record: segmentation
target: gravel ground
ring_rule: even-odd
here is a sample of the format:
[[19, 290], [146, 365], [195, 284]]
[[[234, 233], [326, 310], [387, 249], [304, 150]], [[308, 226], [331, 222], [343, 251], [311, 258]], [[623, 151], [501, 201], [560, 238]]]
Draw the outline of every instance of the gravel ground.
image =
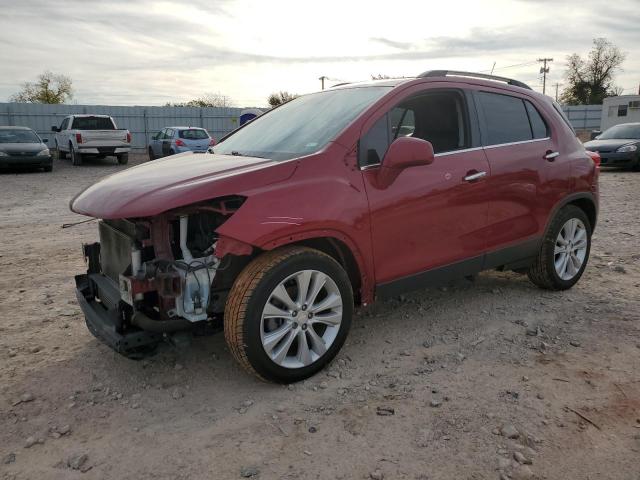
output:
[[118, 355], [89, 335], [74, 297], [73, 275], [84, 270], [80, 244], [95, 240], [98, 231], [94, 222], [62, 230], [61, 224], [82, 219], [68, 211], [68, 201], [82, 187], [103, 175], [124, 169], [108, 158], [75, 168], [66, 161], [55, 161], [53, 173], [5, 173], [0, 175], [0, 479], [365, 479], [640, 479], [640, 226], [636, 209], [640, 202], [640, 173], [604, 171], [601, 176], [601, 215], [588, 268], [580, 283], [567, 293], [540, 291], [519, 274], [491, 272], [441, 288], [418, 291], [358, 312], [345, 347], [328, 369], [307, 381], [287, 387], [259, 382], [235, 365], [220, 335], [196, 338], [187, 351], [164, 347], [155, 356], [135, 363]]

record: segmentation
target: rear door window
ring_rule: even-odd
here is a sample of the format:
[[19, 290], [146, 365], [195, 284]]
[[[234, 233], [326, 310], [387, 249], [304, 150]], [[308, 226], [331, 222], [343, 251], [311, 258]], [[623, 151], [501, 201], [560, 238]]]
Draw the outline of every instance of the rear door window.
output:
[[484, 141], [484, 145], [494, 145], [531, 140], [533, 136], [526, 109], [522, 99], [508, 95], [485, 92], [478, 92], [477, 97], [484, 115], [485, 136]]

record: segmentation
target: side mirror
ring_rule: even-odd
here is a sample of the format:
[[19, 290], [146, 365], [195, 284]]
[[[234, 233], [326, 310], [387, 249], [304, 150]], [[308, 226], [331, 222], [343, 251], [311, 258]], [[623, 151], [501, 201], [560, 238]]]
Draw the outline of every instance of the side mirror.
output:
[[45, 139], [42, 139], [43, 144], [44, 143], [48, 143], [48, 139], [47, 138], [43, 138]]
[[417, 166], [425, 166], [434, 162], [434, 153], [432, 143], [418, 138], [408, 137], [399, 137], [390, 145], [380, 169], [379, 169], [376, 183], [379, 188], [384, 189], [391, 185], [404, 169]]
[[52, 132], [60, 132], [60, 128], [56, 126], [52, 126], [51, 129]]

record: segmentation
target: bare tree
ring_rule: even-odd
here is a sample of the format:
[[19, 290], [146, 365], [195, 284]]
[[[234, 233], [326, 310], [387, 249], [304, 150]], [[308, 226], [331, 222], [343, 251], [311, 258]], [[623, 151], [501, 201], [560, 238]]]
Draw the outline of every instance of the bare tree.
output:
[[298, 94], [294, 94], [284, 91], [276, 92], [269, 95], [267, 101], [271, 107], [275, 107], [285, 103], [298, 97]]
[[613, 83], [614, 74], [619, 70], [627, 55], [605, 38], [595, 38], [593, 42], [593, 48], [589, 53], [587, 59], [583, 59], [580, 55], [575, 53], [567, 57], [567, 67], [566, 78], [568, 85], [563, 92], [561, 98], [562, 102], [570, 105], [587, 104], [602, 104], [604, 97], [616, 95], [619, 90]]
[[69, 77], [59, 74], [55, 74], [49, 71], [45, 71], [44, 73], [40, 74], [35, 82], [25, 82], [21, 91], [10, 97], [10, 102], [29, 103], [58, 104], [64, 103], [73, 97], [72, 81]]
[[385, 74], [381, 74], [373, 75], [372, 73], [371, 78], [373, 80], [379, 80], [390, 79], [395, 78]]
[[185, 107], [216, 107], [229, 108], [234, 106], [234, 102], [230, 97], [219, 92], [215, 93], [206, 93], [199, 97], [186, 102], [171, 103], [167, 103], [166, 106]]

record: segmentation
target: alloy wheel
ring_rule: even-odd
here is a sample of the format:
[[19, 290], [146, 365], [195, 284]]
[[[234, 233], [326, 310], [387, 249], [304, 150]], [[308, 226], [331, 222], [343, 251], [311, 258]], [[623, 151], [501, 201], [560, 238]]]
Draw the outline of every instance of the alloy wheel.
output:
[[588, 245], [587, 230], [583, 222], [577, 218], [570, 218], [563, 226], [557, 236], [554, 251], [554, 264], [557, 275], [563, 280], [569, 281], [576, 276], [580, 271], [585, 261]]
[[329, 349], [339, 333], [343, 314], [343, 303], [339, 288], [327, 274], [316, 270], [302, 270], [287, 277], [273, 289], [263, 309], [261, 317], [260, 333], [263, 348], [273, 362], [284, 368], [301, 368], [312, 364], [320, 359]]

